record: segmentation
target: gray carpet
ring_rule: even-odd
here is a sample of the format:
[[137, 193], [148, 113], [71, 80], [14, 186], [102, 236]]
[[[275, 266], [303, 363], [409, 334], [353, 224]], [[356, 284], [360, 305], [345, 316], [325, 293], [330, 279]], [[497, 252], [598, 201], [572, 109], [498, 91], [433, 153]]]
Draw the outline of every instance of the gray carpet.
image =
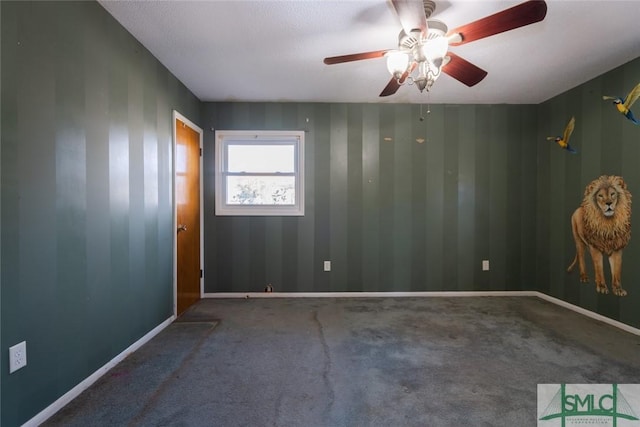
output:
[[537, 383], [640, 383], [639, 337], [534, 297], [476, 297], [472, 298], [332, 298], [203, 300], [46, 422], [48, 426], [486, 426], [537, 426]]

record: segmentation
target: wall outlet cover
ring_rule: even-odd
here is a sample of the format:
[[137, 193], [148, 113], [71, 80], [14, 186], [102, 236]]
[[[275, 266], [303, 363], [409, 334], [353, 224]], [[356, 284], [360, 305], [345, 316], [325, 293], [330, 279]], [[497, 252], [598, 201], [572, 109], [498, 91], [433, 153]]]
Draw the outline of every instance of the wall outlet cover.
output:
[[26, 341], [24, 341], [9, 348], [9, 372], [10, 374], [26, 366], [27, 364]]

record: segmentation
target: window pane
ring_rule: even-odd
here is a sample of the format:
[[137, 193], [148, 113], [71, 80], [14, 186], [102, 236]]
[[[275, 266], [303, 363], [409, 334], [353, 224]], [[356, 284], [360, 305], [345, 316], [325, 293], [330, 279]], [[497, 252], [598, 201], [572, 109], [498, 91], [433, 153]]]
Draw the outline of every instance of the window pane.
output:
[[258, 176], [227, 176], [227, 198], [226, 203], [230, 205], [295, 205], [295, 176], [268, 176], [264, 177]]
[[274, 173], [278, 172], [287, 173], [294, 173], [294, 167], [295, 153], [293, 145], [240, 145], [230, 144], [228, 147], [228, 167], [227, 171], [232, 172]]
[[303, 216], [305, 208], [304, 161], [304, 131], [276, 130], [215, 130], [215, 215], [262, 216]]

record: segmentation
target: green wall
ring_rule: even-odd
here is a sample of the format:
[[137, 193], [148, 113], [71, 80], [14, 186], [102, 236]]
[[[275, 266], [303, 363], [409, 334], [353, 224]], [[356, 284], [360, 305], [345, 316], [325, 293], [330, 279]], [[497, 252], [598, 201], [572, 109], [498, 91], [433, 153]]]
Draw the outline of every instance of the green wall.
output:
[[[577, 270], [568, 276], [566, 269], [574, 258], [575, 249], [570, 226], [570, 216], [582, 201], [584, 190], [588, 183], [603, 174], [623, 176], [632, 195], [640, 198], [640, 126], [635, 125], [617, 112], [611, 101], [602, 101], [602, 95], [620, 96], [625, 97], [632, 88], [640, 82], [640, 57], [609, 72], [539, 105], [538, 139], [542, 141], [546, 135], [561, 133], [571, 116], [576, 116], [576, 126], [570, 141], [580, 153], [573, 156], [562, 150], [540, 144], [538, 148], [537, 201], [537, 254], [536, 281], [540, 291], [638, 328], [640, 324], [640, 271], [640, 240], [632, 231], [632, 239], [623, 253], [622, 284], [629, 294], [624, 297], [598, 294], [595, 290], [594, 275], [590, 257], [587, 253], [587, 271], [592, 281], [588, 284], [580, 284]], [[605, 258], [605, 276], [609, 288], [611, 282], [608, 264]], [[632, 230], [639, 228], [637, 214], [632, 214]], [[633, 109], [637, 117], [640, 112], [640, 104], [636, 104]], [[634, 211], [640, 209], [636, 204]]]
[[[623, 284], [630, 294], [625, 298], [596, 294], [593, 284], [585, 285], [564, 271], [575, 253], [568, 220], [589, 181], [604, 173], [623, 175], [632, 193], [640, 192], [640, 127], [632, 125], [600, 99], [603, 94], [624, 94], [640, 80], [640, 58], [540, 105], [434, 105], [420, 122], [420, 105], [254, 103], [201, 103], [98, 4], [93, 2], [0, 2], [1, 83], [1, 270], [0, 425], [13, 426], [26, 422], [172, 314], [173, 227], [171, 145], [173, 108], [204, 128], [205, 292], [260, 292], [268, 282], [281, 292], [486, 290], [538, 290], [640, 328], [640, 290], [633, 286], [640, 279], [639, 246], [633, 237], [624, 255]], [[211, 129], [305, 129], [306, 133], [307, 209], [304, 218], [214, 217], [214, 134]], [[571, 141], [581, 153], [573, 157], [543, 138], [561, 132], [571, 114], [578, 122]], [[8, 375], [8, 346], [27, 340], [28, 367]], [[491, 260], [490, 272], [480, 271], [482, 258]], [[322, 261], [331, 259], [333, 272], [322, 272]]]
[[[629, 296], [597, 295], [594, 283], [580, 285], [577, 272], [565, 273], [576, 252], [570, 228], [570, 215], [580, 204], [586, 184], [603, 174], [623, 175], [632, 194], [640, 190], [640, 128], [622, 117], [602, 95], [626, 95], [640, 80], [640, 57], [539, 105], [438, 105], [421, 107], [425, 121], [420, 121], [420, 105], [253, 103], [204, 103], [203, 116], [205, 132], [205, 292], [261, 292], [268, 282], [281, 292], [504, 290], [537, 290], [635, 327], [640, 327], [640, 291], [633, 288], [640, 278], [640, 247], [633, 238], [624, 253], [622, 282]], [[211, 129], [306, 129], [307, 216], [301, 218], [219, 217], [214, 216], [214, 134]], [[571, 142], [580, 152], [573, 156], [545, 138], [561, 133], [572, 115], [578, 121]], [[481, 259], [491, 260], [491, 271], [480, 271]], [[323, 260], [332, 260], [332, 272], [322, 272]], [[588, 256], [587, 267], [593, 280], [592, 266]], [[419, 136], [427, 140], [422, 145], [414, 142]], [[611, 278], [605, 261], [608, 283]]]
[[[16, 426], [27, 421], [173, 314], [172, 112], [173, 108], [197, 122], [200, 116], [200, 102], [96, 2], [15, 2], [1, 1], [2, 98], [1, 195], [1, 387], [1, 426]], [[27, 340], [28, 367], [8, 375], [8, 347]]]
[[[420, 105], [253, 103], [205, 103], [203, 108], [204, 150], [205, 292], [261, 292], [269, 282], [280, 292], [511, 290], [535, 289], [535, 225], [536, 201], [537, 105], [434, 105], [421, 107], [425, 121], [420, 121]], [[214, 212], [214, 129], [305, 129], [306, 215], [302, 217], [215, 217]], [[491, 271], [481, 272], [481, 260], [490, 259]], [[323, 272], [323, 260], [332, 260], [332, 272]], [[425, 138], [424, 144], [417, 143], [416, 138]]]

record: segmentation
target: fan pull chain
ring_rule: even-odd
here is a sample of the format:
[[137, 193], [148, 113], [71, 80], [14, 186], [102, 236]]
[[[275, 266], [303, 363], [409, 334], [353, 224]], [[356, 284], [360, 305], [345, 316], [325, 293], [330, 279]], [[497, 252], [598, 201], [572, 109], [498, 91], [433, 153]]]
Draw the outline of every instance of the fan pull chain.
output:
[[[421, 144], [425, 142], [428, 142], [428, 138], [427, 134], [428, 128], [427, 123], [425, 123], [425, 134], [423, 138], [419, 138], [415, 140]], [[425, 119], [425, 118], [423, 114], [423, 104], [420, 104], [420, 116], [419, 120], [424, 123]], [[431, 113], [430, 108], [430, 103], [428, 98], [427, 100], [427, 110], [426, 112], [427, 116]], [[429, 94], [427, 94], [427, 99], [429, 96]]]
[[[424, 122], [425, 119], [423, 113], [423, 104], [420, 104], [420, 110], [419, 121]], [[416, 138], [416, 142], [420, 144], [424, 143], [426, 140], [426, 134], [425, 137], [420, 137]], [[427, 115], [429, 112], [431, 111], [427, 111]], [[428, 105], [427, 108], [428, 109], [429, 109]], [[426, 130], [426, 125], [425, 128]]]

